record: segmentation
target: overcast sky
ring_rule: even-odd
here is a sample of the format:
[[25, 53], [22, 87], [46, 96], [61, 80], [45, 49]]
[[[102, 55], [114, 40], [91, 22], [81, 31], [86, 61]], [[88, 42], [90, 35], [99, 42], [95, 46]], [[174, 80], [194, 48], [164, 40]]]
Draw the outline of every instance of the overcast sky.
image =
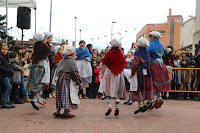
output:
[[[167, 21], [167, 16], [169, 13], [169, 8], [172, 8], [172, 15], [182, 15], [184, 20], [189, 19], [188, 15], [195, 15], [196, 0], [53, 0], [52, 28], [52, 32], [54, 35], [54, 41], [62, 39], [73, 41], [75, 37], [75, 21], [74, 16], [78, 17], [77, 18], [77, 41], [80, 40], [80, 34], [79, 29], [83, 30], [82, 31], [81, 39], [86, 40], [86, 43], [92, 43], [96, 47], [101, 48], [105, 48], [109, 42], [111, 38], [111, 24], [113, 21], [118, 22], [113, 25], [113, 34], [117, 35], [118, 32], [122, 33], [123, 37], [123, 44], [122, 44], [126, 51], [130, 48], [132, 42], [136, 40], [136, 35], [146, 24], [153, 23], [162, 23]], [[44, 32], [49, 30], [50, 6], [50, 0], [37, 0], [37, 31]], [[17, 17], [17, 9], [9, 9], [9, 14], [8, 25], [14, 29], [9, 32], [10, 34], [19, 40], [21, 40], [21, 30], [16, 27]], [[35, 27], [35, 14], [34, 10], [31, 11], [32, 16], [31, 29], [24, 32], [24, 39], [27, 40], [33, 36]], [[5, 14], [5, 8], [0, 8], [0, 14]], [[94, 38], [93, 42], [91, 38]], [[99, 37], [99, 40], [96, 38]]]

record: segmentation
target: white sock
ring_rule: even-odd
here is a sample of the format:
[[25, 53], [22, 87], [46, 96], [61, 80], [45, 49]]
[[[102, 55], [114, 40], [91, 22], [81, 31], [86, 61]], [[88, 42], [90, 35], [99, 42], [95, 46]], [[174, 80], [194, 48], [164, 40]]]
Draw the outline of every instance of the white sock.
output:
[[118, 109], [119, 107], [120, 101], [121, 100], [117, 99], [115, 101], [115, 108]]
[[60, 113], [61, 108], [56, 108], [56, 113]]
[[39, 93], [35, 93], [33, 97], [33, 101], [35, 104], [36, 105], [37, 105], [37, 101], [39, 96]]
[[111, 98], [109, 97], [105, 98], [107, 99], [107, 106], [109, 110], [111, 107]]

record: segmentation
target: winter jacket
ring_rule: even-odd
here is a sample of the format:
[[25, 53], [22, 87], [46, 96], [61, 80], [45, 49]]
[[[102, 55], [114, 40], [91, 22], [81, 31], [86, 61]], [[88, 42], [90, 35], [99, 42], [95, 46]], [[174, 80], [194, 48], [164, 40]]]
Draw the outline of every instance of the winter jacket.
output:
[[8, 60], [5, 58], [6, 57], [0, 54], [0, 78], [6, 77], [10, 77], [14, 74], [12, 73]]
[[19, 61], [14, 58], [12, 59], [10, 59], [10, 66], [13, 73], [13, 75], [10, 80], [11, 83], [14, 84], [19, 84], [21, 81], [21, 72], [23, 69], [23, 68], [19, 66]]

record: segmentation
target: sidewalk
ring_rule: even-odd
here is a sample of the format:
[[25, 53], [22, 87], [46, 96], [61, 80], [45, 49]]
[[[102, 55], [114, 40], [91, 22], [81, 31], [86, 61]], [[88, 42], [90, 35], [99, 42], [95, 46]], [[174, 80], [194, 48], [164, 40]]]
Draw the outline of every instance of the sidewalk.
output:
[[[107, 109], [106, 106], [106, 100], [86, 99], [81, 100], [81, 103], [78, 110], [72, 112], [77, 116], [74, 118], [67, 119], [61, 118], [55, 118], [52, 114], [55, 110], [55, 99], [47, 99], [48, 104], [44, 107], [40, 106], [40, 110], [38, 111], [33, 109], [30, 103], [26, 103], [21, 105], [16, 105], [16, 109], [4, 109], [0, 108], [0, 133], [65, 133], [200, 133], [200, 102], [196, 101], [187, 101], [165, 100], [164, 105], [159, 109], [155, 109], [144, 113], [140, 113], [135, 115], [133, 113], [137, 108], [137, 102], [132, 105], [120, 105], [120, 113], [119, 117], [114, 117], [114, 99], [112, 102], [113, 111], [109, 117], [105, 117], [104, 115]], [[123, 100], [120, 102], [123, 103]]]

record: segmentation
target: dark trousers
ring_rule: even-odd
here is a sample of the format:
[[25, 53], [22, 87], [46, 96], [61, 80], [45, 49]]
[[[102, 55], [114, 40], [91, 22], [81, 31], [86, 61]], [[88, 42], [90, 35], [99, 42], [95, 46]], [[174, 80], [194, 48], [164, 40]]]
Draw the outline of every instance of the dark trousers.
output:
[[94, 99], [97, 95], [98, 97], [98, 91], [100, 83], [96, 83], [92, 82], [90, 85], [90, 97], [93, 98], [94, 96]]

